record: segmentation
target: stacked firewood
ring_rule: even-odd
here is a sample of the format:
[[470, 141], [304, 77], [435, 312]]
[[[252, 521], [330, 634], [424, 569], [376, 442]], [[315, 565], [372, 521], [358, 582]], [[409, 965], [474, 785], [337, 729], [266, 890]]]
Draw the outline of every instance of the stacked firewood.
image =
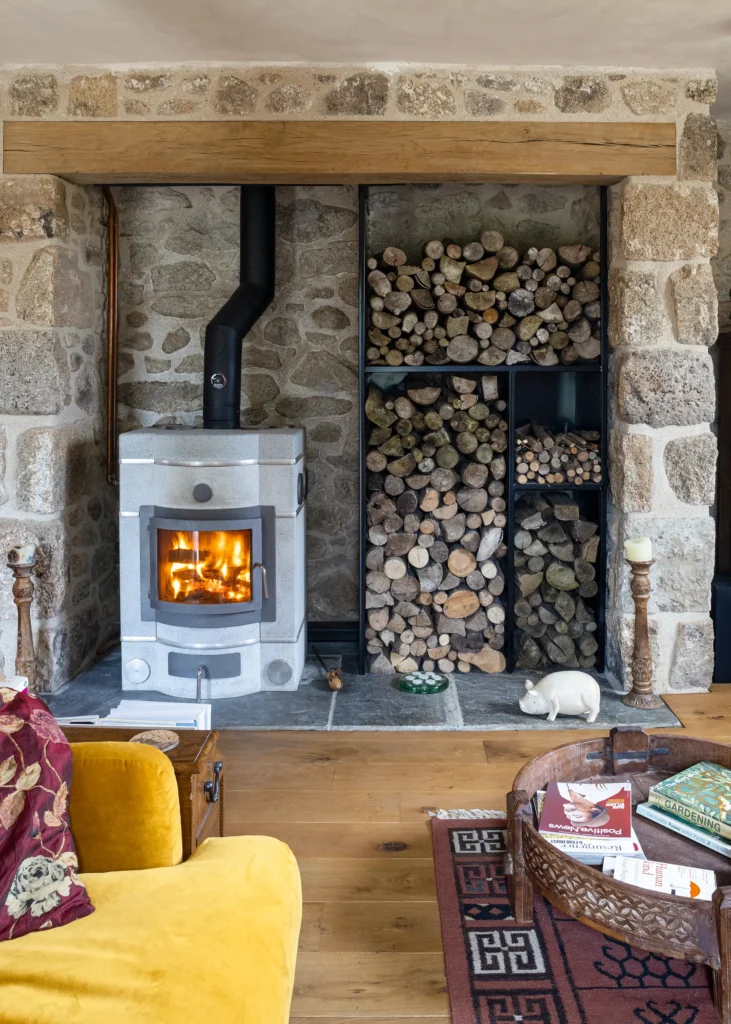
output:
[[502, 560], [507, 552], [503, 534], [507, 525], [505, 492], [507, 435], [506, 402], [500, 398], [496, 375], [472, 378], [434, 375], [427, 380], [406, 379], [404, 391], [383, 394], [375, 385], [370, 388], [364, 409], [371, 426], [367, 466], [366, 637], [372, 672], [388, 674], [422, 670], [499, 672], [505, 670], [505, 609], [501, 596], [506, 588]]
[[596, 665], [598, 646], [596, 635], [597, 625], [591, 600], [598, 596], [597, 565], [599, 550], [598, 525], [582, 517], [579, 507], [568, 494], [527, 495], [516, 504], [514, 545], [515, 587], [516, 667], [533, 670], [549, 665], [589, 669]]
[[602, 478], [598, 431], [590, 430], [551, 432], [540, 425], [533, 423], [516, 429], [515, 463], [517, 484], [536, 483], [579, 486], [587, 482], [601, 483]]
[[522, 255], [496, 231], [484, 231], [480, 239], [461, 246], [450, 241], [429, 240], [419, 263], [410, 264], [404, 250], [393, 246], [367, 261], [370, 311], [368, 362], [372, 365], [410, 366], [477, 363], [488, 366], [531, 362], [543, 366], [598, 360], [601, 348], [600, 254], [584, 244], [566, 245], [554, 249], [530, 247]]

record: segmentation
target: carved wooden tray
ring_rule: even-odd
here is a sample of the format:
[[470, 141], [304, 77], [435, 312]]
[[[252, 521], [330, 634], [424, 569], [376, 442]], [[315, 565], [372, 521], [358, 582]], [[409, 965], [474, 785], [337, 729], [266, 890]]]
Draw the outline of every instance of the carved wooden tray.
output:
[[600, 869], [582, 864], [556, 849], [538, 834], [531, 798], [550, 781], [591, 781], [632, 778], [634, 801], [643, 802], [648, 786], [704, 759], [731, 768], [731, 746], [690, 737], [664, 734], [648, 735], [642, 730], [626, 727], [612, 730], [609, 736], [564, 745], [530, 761], [518, 774], [508, 795], [508, 850], [506, 872], [514, 916], [518, 922], [531, 922], [534, 889], [564, 912], [603, 933], [654, 953], [709, 965], [714, 970], [714, 997], [721, 1021], [731, 1024], [731, 861], [636, 815], [633, 821], [647, 858], [706, 867], [717, 872], [719, 886], [711, 902], [651, 892], [604, 876]]

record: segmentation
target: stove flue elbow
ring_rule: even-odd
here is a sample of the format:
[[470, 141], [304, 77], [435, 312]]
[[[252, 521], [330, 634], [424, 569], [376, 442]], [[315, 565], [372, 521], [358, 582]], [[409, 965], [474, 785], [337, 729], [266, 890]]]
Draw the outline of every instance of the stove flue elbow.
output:
[[242, 350], [245, 337], [274, 298], [275, 266], [275, 186], [248, 185], [241, 187], [240, 236], [240, 285], [206, 327], [204, 353], [203, 426], [209, 429], [238, 429], [240, 424]]

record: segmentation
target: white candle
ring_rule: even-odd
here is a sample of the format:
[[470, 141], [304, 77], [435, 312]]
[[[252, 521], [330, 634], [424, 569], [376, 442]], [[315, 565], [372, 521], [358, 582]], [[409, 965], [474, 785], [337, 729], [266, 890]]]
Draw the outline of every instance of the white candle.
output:
[[625, 543], [625, 556], [628, 561], [639, 562], [650, 562], [652, 559], [652, 548], [650, 538], [644, 537], [629, 539]]
[[12, 549], [8, 554], [8, 562], [19, 565], [32, 564], [35, 558], [36, 549], [34, 544], [31, 543], [19, 546]]

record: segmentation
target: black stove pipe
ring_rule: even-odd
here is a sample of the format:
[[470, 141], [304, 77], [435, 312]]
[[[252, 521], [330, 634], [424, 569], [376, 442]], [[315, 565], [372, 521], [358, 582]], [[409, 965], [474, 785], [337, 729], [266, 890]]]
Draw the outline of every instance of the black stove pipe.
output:
[[275, 188], [269, 185], [243, 185], [241, 189], [240, 228], [240, 286], [206, 326], [204, 354], [203, 426], [209, 429], [239, 429], [240, 425], [242, 347], [244, 338], [273, 299], [275, 284]]

